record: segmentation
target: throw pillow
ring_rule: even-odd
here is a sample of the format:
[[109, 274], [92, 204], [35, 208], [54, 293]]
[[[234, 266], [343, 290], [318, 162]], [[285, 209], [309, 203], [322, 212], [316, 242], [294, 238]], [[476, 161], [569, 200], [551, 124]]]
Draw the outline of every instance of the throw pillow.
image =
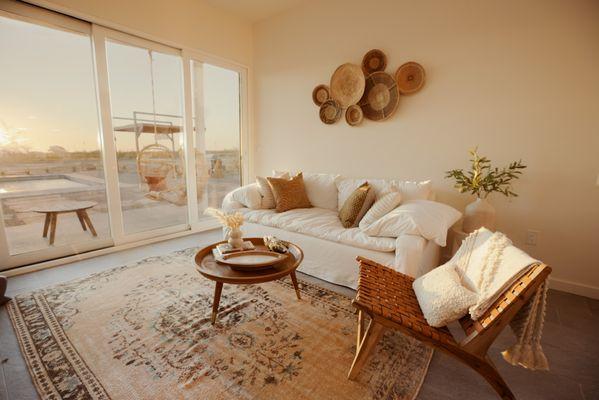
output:
[[[260, 194], [262, 198], [261, 203], [261, 208], [266, 209], [270, 209], [275, 208], [276, 204], [272, 190], [266, 177], [257, 176], [256, 181]], [[284, 172], [282, 173], [274, 173], [273, 176], [274, 177], [286, 179], [290, 179], [289, 173]]]
[[372, 205], [375, 198], [375, 193], [371, 186], [366, 182], [352, 192], [351, 194], [347, 199], [339, 212], [339, 217], [344, 228], [350, 228], [358, 225], [361, 219]]
[[312, 207], [305, 190], [302, 172], [290, 179], [268, 177], [267, 179], [269, 183], [275, 200], [277, 213], [298, 208], [308, 208]]
[[402, 199], [401, 194], [397, 191], [390, 191], [375, 202], [362, 219], [359, 223], [360, 229], [365, 229], [373, 223], [397, 207], [401, 203]]
[[442, 327], [464, 316], [472, 305], [476, 304], [478, 297], [476, 293], [468, 289], [461, 284], [459, 276], [456, 270], [455, 264], [447, 263], [439, 267], [416, 279], [413, 283], [413, 288], [424, 316], [429, 325], [436, 327]]
[[432, 240], [440, 246], [444, 247], [446, 243], [447, 232], [452, 225], [460, 219], [461, 213], [453, 208], [445, 204], [428, 200], [413, 200], [404, 203], [373, 223], [362, 231], [370, 236], [391, 237], [398, 237], [403, 234], [408, 234], [419, 235], [429, 240]]

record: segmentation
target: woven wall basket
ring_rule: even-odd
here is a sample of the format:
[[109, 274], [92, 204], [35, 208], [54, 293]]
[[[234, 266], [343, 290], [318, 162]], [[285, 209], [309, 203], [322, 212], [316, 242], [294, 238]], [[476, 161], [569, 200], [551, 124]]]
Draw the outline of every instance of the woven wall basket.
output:
[[425, 72], [423, 67], [419, 64], [415, 62], [407, 62], [399, 67], [396, 73], [396, 79], [399, 90], [401, 94], [411, 94], [416, 92], [421, 89], [425, 81]]
[[348, 107], [345, 114], [345, 118], [347, 123], [351, 126], [356, 126], [362, 123], [363, 119], [363, 113], [361, 107], [358, 105], [353, 105], [349, 107]]
[[384, 72], [379, 72], [373, 73], [366, 78], [366, 85], [364, 94], [359, 103], [366, 118], [376, 121], [381, 121], [390, 117], [396, 110], [398, 106], [400, 96], [397, 85], [392, 76]]
[[341, 108], [346, 108], [353, 104], [357, 103], [363, 95], [365, 87], [365, 78], [361, 68], [358, 65], [347, 63], [338, 67], [331, 77], [330, 88], [330, 95], [332, 99], [336, 100]]
[[332, 124], [336, 122], [340, 119], [342, 112], [341, 108], [338, 102], [332, 99], [329, 99], [322, 104], [320, 108], [319, 115], [322, 122], [326, 124]]
[[368, 75], [374, 72], [380, 71], [384, 71], [387, 65], [387, 57], [380, 49], [374, 49], [367, 52], [363, 58], [362, 63], [362, 68], [365, 74]]
[[326, 100], [329, 100], [330, 96], [330, 91], [328, 86], [323, 84], [320, 84], [313, 89], [312, 96], [313, 101], [317, 106], [321, 106]]

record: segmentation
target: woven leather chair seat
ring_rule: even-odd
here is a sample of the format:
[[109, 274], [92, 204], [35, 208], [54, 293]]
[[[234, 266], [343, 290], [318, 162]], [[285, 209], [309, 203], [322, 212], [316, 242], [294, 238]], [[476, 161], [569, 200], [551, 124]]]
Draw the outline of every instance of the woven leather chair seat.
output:
[[366, 259], [360, 259], [360, 267], [357, 293], [354, 304], [365, 311], [375, 314], [392, 321], [406, 328], [417, 332], [434, 340], [453, 345], [457, 344], [447, 327], [437, 328], [429, 326], [423, 315], [412, 287], [414, 278]]

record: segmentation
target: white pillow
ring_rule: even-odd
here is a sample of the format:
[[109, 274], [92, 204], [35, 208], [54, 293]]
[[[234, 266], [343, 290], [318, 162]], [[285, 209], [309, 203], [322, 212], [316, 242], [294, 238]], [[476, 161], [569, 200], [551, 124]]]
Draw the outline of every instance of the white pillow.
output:
[[[257, 176], [256, 181], [261, 198], [261, 208], [266, 209], [270, 209], [275, 208], [276, 204], [270, 185], [265, 177]], [[290, 176], [288, 172], [281, 172], [273, 171], [273, 177], [288, 179], [290, 179]]]
[[323, 208], [337, 211], [337, 206], [338, 194], [336, 182], [341, 176], [336, 174], [304, 173], [303, 173], [303, 179], [306, 192], [311, 204], [315, 207]]
[[255, 183], [243, 186], [236, 189], [231, 192], [231, 199], [238, 202], [242, 204], [246, 207], [252, 209], [260, 209], [262, 202], [262, 197], [258, 189], [258, 184]]
[[413, 288], [419, 303], [421, 309], [428, 324], [434, 327], [443, 327], [467, 314], [469, 308], [477, 302], [478, 296], [475, 292], [469, 290], [460, 283], [460, 278], [453, 263], [447, 263], [439, 267], [416, 279], [413, 283]]
[[[360, 229], [365, 229], [373, 223], [397, 207], [401, 203], [402, 199], [401, 194], [397, 191], [393, 190], [381, 196], [372, 206], [364, 216], [359, 224]], [[393, 187], [395, 190], [397, 189]]]
[[453, 208], [445, 204], [428, 200], [413, 200], [404, 203], [367, 227], [363, 232], [370, 236], [389, 237], [398, 237], [403, 234], [414, 234], [419, 235], [429, 240], [432, 240], [440, 246], [444, 247], [446, 243], [447, 232], [450, 227], [461, 218], [461, 213]]

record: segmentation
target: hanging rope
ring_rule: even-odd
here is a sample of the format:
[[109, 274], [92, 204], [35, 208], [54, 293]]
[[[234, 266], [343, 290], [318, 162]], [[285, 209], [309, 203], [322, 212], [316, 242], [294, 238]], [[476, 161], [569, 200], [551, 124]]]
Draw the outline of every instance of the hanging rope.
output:
[[156, 95], [155, 91], [154, 70], [152, 50], [148, 50], [148, 52], [150, 63], [151, 81], [152, 103], [153, 120], [155, 144], [159, 143], [158, 142], [157, 131], [156, 110], [155, 99]]

